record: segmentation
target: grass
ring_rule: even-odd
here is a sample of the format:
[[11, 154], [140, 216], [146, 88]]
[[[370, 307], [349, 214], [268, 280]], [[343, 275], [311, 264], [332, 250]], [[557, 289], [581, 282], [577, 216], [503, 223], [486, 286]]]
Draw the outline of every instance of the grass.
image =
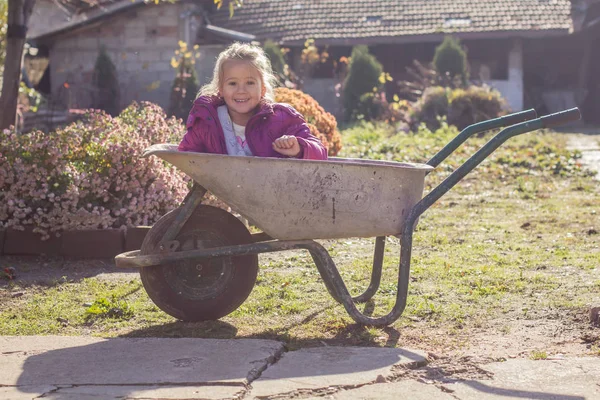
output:
[[[404, 315], [389, 328], [359, 327], [329, 295], [309, 255], [303, 251], [261, 255], [261, 269], [253, 292], [241, 307], [220, 321], [200, 323], [181, 323], [163, 313], [149, 300], [138, 278], [114, 281], [95, 277], [78, 280], [63, 279], [47, 286], [30, 286], [17, 280], [0, 287], [0, 335], [31, 335], [38, 334], [118, 336], [253, 337], [283, 339], [291, 348], [313, 345], [322, 342], [385, 346], [394, 346], [412, 342], [425, 346], [459, 347], [469, 343], [471, 333], [482, 329], [504, 335], [512, 334], [511, 321], [587, 313], [586, 306], [596, 298], [600, 284], [599, 187], [577, 163], [578, 154], [565, 151], [565, 136], [548, 132], [513, 138], [422, 215], [414, 236], [409, 294]], [[400, 134], [393, 136], [381, 126], [364, 125], [344, 131], [344, 156], [424, 162], [457, 133], [450, 128], [413, 135]], [[360, 294], [369, 284], [374, 239], [353, 239], [322, 241], [335, 259], [341, 274], [353, 294]], [[382, 285], [374, 300], [358, 308], [375, 315], [386, 314], [395, 303], [399, 247], [399, 240], [391, 236], [387, 240]], [[473, 138], [427, 178], [428, 192], [479, 147], [487, 138]], [[21, 297], [11, 297], [14, 292], [25, 292]], [[532, 353], [533, 359], [541, 359], [543, 354]]]
[[546, 351], [542, 351], [536, 350], [531, 353], [530, 358], [533, 360], [546, 360], [548, 357], [548, 355]]

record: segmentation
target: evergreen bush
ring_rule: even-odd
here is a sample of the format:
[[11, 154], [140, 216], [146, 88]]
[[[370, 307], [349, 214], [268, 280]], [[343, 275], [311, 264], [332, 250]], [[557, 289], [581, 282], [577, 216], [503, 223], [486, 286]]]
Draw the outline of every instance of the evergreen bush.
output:
[[120, 110], [119, 101], [119, 84], [115, 66], [111, 60], [104, 47], [102, 47], [97, 57], [93, 73], [92, 84], [97, 89], [93, 103], [93, 108], [103, 110], [112, 116], [117, 116]]
[[347, 76], [343, 85], [343, 105], [346, 120], [350, 120], [356, 116], [361, 97], [366, 93], [372, 92], [375, 87], [378, 91], [382, 85], [380, 81], [380, 77], [383, 72], [382, 66], [372, 54], [370, 54], [367, 46], [361, 45], [353, 48]]
[[433, 62], [433, 64], [439, 76], [447, 76], [452, 79], [458, 76], [464, 85], [466, 85], [469, 77], [467, 55], [465, 51], [462, 47], [459, 40], [450, 36], [446, 36], [440, 45], [436, 47]]
[[355, 112], [355, 115], [358, 116], [366, 121], [376, 120], [383, 114], [385, 110], [384, 105], [385, 101], [382, 101], [382, 95], [377, 92], [368, 92], [360, 96]]
[[176, 71], [176, 75], [172, 85], [168, 110], [167, 112], [168, 116], [174, 116], [181, 119], [185, 122], [196, 98], [199, 88], [199, 83], [195, 68], [195, 59], [199, 57], [199, 46], [195, 45], [192, 49], [188, 49], [187, 43], [179, 40], [178, 44], [179, 48], [175, 50], [174, 55], [171, 60], [171, 65]]
[[440, 123], [439, 119], [448, 115], [449, 102], [448, 95], [449, 89], [439, 86], [433, 86], [425, 89], [420, 99], [415, 104], [411, 121], [411, 127], [414, 131], [422, 123], [426, 125], [428, 129], [435, 130], [440, 127]]

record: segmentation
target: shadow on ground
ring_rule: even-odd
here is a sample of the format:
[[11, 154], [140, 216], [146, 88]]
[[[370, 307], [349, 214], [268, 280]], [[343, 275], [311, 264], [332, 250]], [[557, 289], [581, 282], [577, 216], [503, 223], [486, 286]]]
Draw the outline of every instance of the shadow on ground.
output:
[[[138, 269], [119, 269], [115, 266], [114, 259], [110, 258], [106, 259], [71, 259], [64, 257], [32, 256], [2, 256], [0, 259], [0, 270], [9, 267], [14, 268], [16, 278], [13, 282], [22, 286], [36, 285], [45, 286], [54, 286], [63, 282], [78, 282], [84, 279], [99, 276], [106, 279], [130, 279], [139, 276]], [[7, 285], [10, 281], [6, 279], [0, 279], [0, 288]]]

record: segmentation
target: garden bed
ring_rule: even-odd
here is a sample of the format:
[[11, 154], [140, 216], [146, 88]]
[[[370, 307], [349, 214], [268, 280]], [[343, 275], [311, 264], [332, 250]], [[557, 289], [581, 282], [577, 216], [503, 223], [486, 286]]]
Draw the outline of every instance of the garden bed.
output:
[[144, 238], [150, 227], [136, 227], [127, 229], [79, 230], [63, 232], [60, 236], [53, 236], [43, 241], [41, 235], [30, 230], [0, 230], [0, 255], [34, 255], [61, 256], [87, 259], [104, 258], [112, 258], [125, 251], [135, 250], [140, 248]]

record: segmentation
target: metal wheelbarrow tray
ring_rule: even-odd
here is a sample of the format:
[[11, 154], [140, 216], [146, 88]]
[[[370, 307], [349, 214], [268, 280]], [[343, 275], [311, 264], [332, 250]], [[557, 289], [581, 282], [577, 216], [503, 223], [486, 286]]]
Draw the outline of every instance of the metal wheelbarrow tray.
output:
[[[359, 159], [331, 158], [325, 161], [230, 156], [177, 151], [176, 145], [164, 144], [154, 145], [147, 149], [143, 156], [155, 155], [176, 166], [194, 180], [194, 186], [179, 208], [163, 216], [147, 234], [141, 249], [120, 254], [115, 259], [117, 267], [140, 267], [141, 279], [148, 294], [155, 304], [168, 314], [185, 321], [215, 320], [229, 314], [240, 306], [251, 292], [257, 278], [259, 253], [298, 249], [305, 249], [309, 251], [331, 296], [343, 305], [351, 317], [358, 323], [377, 326], [389, 325], [399, 318], [406, 306], [413, 232], [420, 215], [509, 138], [533, 130], [561, 125], [580, 118], [579, 110], [575, 108], [538, 118], [533, 109], [482, 122], [466, 128], [425, 164], [402, 163]], [[313, 239], [334, 239], [351, 237], [376, 237], [373, 266], [370, 285], [364, 293], [356, 297], [351, 296], [327, 250]], [[400, 236], [401, 244], [396, 304], [387, 315], [379, 317], [366, 316], [358, 310], [355, 303], [370, 300], [378, 290], [381, 278], [385, 240], [388, 235]], [[473, 134], [508, 125], [429, 193], [423, 198], [424, 177]], [[243, 223], [232, 214], [221, 209], [201, 204], [207, 189], [264, 232], [251, 234]]]

